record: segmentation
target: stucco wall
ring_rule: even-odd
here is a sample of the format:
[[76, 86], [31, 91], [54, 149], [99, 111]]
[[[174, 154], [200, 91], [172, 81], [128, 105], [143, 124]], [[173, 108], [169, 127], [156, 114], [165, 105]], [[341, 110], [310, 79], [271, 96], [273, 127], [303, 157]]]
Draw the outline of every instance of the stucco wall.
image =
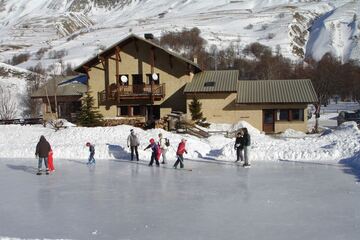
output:
[[[243, 120], [249, 122], [253, 126], [263, 132], [263, 109], [304, 109], [304, 121], [275, 121], [275, 132], [282, 132], [289, 128], [300, 131], [307, 132], [307, 113], [306, 109], [307, 105], [303, 104], [257, 104], [259, 105], [251, 104], [235, 104], [236, 93], [212, 93], [210, 94], [196, 94], [196, 96], [202, 105], [203, 116], [206, 117], [209, 122], [218, 123], [236, 123]], [[191, 103], [193, 95], [187, 95], [187, 118], [191, 120], [191, 114], [189, 110], [189, 104]]]

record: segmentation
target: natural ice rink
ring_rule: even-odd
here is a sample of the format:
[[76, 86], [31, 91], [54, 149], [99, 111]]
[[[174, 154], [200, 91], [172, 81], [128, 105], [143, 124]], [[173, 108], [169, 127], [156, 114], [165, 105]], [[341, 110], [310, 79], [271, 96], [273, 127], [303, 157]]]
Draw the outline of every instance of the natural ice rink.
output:
[[360, 194], [359, 173], [338, 164], [324, 164], [281, 162], [255, 162], [250, 170], [235, 166], [231, 163], [217, 162], [200, 163], [195, 161], [186, 161], [186, 167], [191, 167], [193, 172], [152, 167], [119, 160], [98, 162], [95, 167], [88, 167], [80, 160], [56, 160], [56, 174], [35, 176], [36, 159], [16, 160], [1, 159], [0, 164], [0, 237], [27, 239], [140, 239], [205, 239], [257, 239], [275, 240], [334, 239], [349, 240], [358, 239], [360, 235]]

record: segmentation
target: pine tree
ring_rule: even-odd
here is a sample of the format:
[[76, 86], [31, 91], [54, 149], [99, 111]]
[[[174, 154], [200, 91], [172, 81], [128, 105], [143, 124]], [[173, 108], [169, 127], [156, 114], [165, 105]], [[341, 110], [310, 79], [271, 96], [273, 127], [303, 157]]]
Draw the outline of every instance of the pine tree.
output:
[[192, 101], [189, 105], [189, 109], [192, 117], [192, 120], [196, 121], [204, 119], [203, 118], [203, 114], [201, 110], [202, 105], [200, 101], [195, 97], [194, 97]]
[[98, 126], [102, 125], [103, 119], [103, 115], [96, 110], [94, 108], [94, 99], [90, 94], [90, 92], [87, 92], [85, 96], [84, 96], [82, 100], [82, 104], [79, 118], [78, 119], [80, 125], [89, 127]]

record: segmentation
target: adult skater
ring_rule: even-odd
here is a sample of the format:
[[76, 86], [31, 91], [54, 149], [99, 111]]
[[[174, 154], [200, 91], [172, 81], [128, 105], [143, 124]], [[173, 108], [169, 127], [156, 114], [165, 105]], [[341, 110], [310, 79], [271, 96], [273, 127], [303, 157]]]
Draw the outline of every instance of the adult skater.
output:
[[187, 140], [183, 138], [179, 144], [178, 147], [176, 155], [177, 153], [177, 160], [174, 165], [173, 167], [176, 169], [178, 164], [180, 163], [180, 168], [184, 168], [184, 165], [183, 160], [184, 162], [183, 154], [186, 153], [187, 153], [186, 146], [185, 147], [186, 143]]
[[236, 151], [237, 158], [235, 162], [238, 162], [240, 159], [241, 163], [244, 159], [243, 155], [244, 143], [243, 132], [241, 129], [237, 134], [235, 142], [234, 148]]
[[151, 166], [152, 166], [152, 165], [155, 159], [156, 165], [157, 166], [159, 166], [160, 165], [158, 159], [159, 161], [159, 155], [160, 149], [158, 145], [153, 138], [150, 139], [150, 143], [144, 150], [144, 151], [150, 148], [151, 148], [152, 152], [150, 162], [148, 165]]
[[38, 170], [37, 175], [41, 175], [42, 169], [42, 163], [44, 160], [44, 164], [46, 168], [46, 172], [47, 176], [49, 174], [48, 163], [48, 156], [51, 149], [50, 146], [49, 142], [47, 141], [43, 135], [42, 134], [38, 143], [37, 143], [35, 155], [38, 157]]
[[87, 164], [88, 165], [94, 164], [95, 166], [95, 157], [94, 159], [95, 151], [95, 145], [94, 145], [89, 142], [88, 143], [87, 141], [86, 146], [89, 147], [89, 151], [90, 153]]
[[162, 156], [163, 161], [162, 159], [161, 165], [162, 164], [166, 164], [167, 162], [167, 158], [166, 156], [168, 149], [167, 143], [167, 139], [163, 137], [162, 133], [160, 133], [158, 134], [159, 138], [159, 144]]
[[251, 166], [249, 162], [249, 152], [251, 141], [249, 133], [247, 128], [243, 128], [243, 134], [244, 150], [244, 162], [243, 167], [245, 167], [249, 168]]
[[134, 129], [131, 129], [130, 132], [130, 134], [127, 139], [127, 146], [130, 147], [131, 151], [131, 161], [133, 161], [134, 154], [134, 150], [136, 155], [137, 161], [139, 161], [138, 147], [140, 144], [140, 142], [138, 138], [137, 134], [135, 134]]

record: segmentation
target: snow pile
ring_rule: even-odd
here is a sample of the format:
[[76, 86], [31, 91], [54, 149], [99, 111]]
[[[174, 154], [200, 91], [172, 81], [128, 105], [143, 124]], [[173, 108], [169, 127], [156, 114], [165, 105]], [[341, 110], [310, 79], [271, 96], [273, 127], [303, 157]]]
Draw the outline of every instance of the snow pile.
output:
[[281, 137], [290, 138], [294, 138], [305, 137], [306, 135], [306, 134], [300, 131], [298, 131], [291, 129], [286, 129], [288, 130], [284, 130], [286, 131], [280, 134]]
[[[133, 127], [125, 125], [113, 127], [98, 127], [94, 128], [74, 127], [63, 129], [58, 131], [40, 126], [28, 126], [2, 125], [0, 129], [0, 146], [2, 150], [2, 158], [34, 158], [35, 148], [40, 136], [44, 135], [52, 145], [55, 159], [81, 159], [85, 161], [88, 156], [88, 150], [85, 145], [86, 141], [95, 144], [96, 152], [95, 158], [99, 160], [118, 159], [129, 159], [130, 150], [127, 146], [127, 137]], [[250, 161], [275, 161], [280, 160], [303, 161], [338, 161], [342, 159], [350, 158], [360, 150], [360, 132], [354, 122], [346, 122], [336, 129], [326, 134], [320, 135], [303, 135], [291, 130], [286, 131], [283, 135], [277, 137], [261, 134], [247, 123], [243, 122], [229, 126], [228, 130], [238, 129], [239, 125], [248, 127], [251, 136]], [[150, 138], [158, 139], [158, 134], [162, 132], [164, 137], [169, 138], [171, 144], [168, 154], [169, 160], [175, 160], [177, 146], [182, 138], [187, 138], [187, 153], [184, 158], [204, 160], [222, 160], [231, 161], [235, 160], [234, 138], [228, 138], [221, 134], [216, 134], [206, 139], [202, 139], [192, 136], [167, 132], [161, 129], [143, 130], [138, 128], [134, 128], [139, 137], [141, 144], [139, 148], [140, 159], [148, 160], [151, 154], [150, 150], [143, 150], [149, 143]]]
[[[336, 129], [325, 135], [312, 135], [300, 137], [300, 134], [296, 133], [297, 138], [283, 138], [290, 133], [293, 137], [295, 132], [288, 130], [281, 138], [265, 135], [251, 135], [251, 160], [267, 160], [271, 161], [276, 160], [307, 161], [336, 161], [353, 156], [356, 152], [360, 150], [359, 140], [360, 138], [360, 133], [355, 122], [346, 122]], [[234, 143], [230, 142], [223, 147], [219, 152], [218, 158], [224, 160], [229, 159], [233, 159], [236, 154], [234, 147]]]
[[247, 128], [250, 135], [258, 135], [262, 134], [259, 130], [253, 127], [252, 125], [245, 121], [240, 121], [234, 124], [226, 124], [212, 123], [209, 127], [209, 131], [221, 131], [234, 132], [239, 130], [242, 128]]

